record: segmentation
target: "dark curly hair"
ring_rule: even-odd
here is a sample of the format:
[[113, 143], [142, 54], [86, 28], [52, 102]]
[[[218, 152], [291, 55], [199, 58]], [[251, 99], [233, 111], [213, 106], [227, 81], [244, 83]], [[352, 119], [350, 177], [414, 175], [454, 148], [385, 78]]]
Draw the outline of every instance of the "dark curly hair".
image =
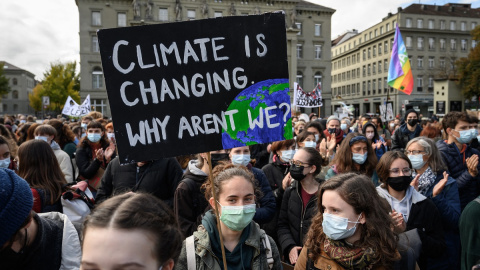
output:
[[366, 222], [358, 225], [357, 229], [361, 231], [360, 239], [353, 243], [353, 248], [372, 248], [375, 252], [377, 264], [390, 268], [393, 262], [399, 259], [399, 255], [397, 251], [397, 245], [398, 237], [393, 230], [394, 225], [393, 220], [389, 215], [390, 207], [387, 201], [379, 196], [371, 180], [366, 176], [353, 173], [346, 173], [337, 175], [326, 181], [320, 186], [317, 206], [319, 210], [312, 220], [312, 223], [307, 234], [304, 247], [309, 250], [309, 257], [314, 261], [321, 256], [322, 251], [326, 237], [322, 227], [324, 207], [323, 206], [323, 195], [326, 190], [336, 191], [345, 202], [352, 206], [357, 215], [363, 212]]

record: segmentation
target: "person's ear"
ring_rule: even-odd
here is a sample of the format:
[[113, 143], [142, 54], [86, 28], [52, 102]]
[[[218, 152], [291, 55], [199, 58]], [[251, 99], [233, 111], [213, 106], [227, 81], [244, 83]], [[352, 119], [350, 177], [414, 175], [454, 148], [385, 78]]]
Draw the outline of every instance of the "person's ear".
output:
[[174, 262], [173, 259], [170, 259], [162, 265], [162, 270], [172, 270], [174, 266]]
[[312, 165], [311, 168], [312, 169], [308, 172], [311, 173], [313, 174], [316, 170], [316, 165]]
[[365, 224], [366, 222], [366, 220], [364, 212], [363, 213], [362, 211], [361, 216], [359, 220], [360, 224]]
[[214, 199], [214, 197], [212, 197], [209, 199], [209, 203], [213, 210], [214, 208], [215, 210], [215, 203], [216, 203]]
[[448, 135], [451, 135], [452, 129], [453, 128], [447, 128], [446, 131]]

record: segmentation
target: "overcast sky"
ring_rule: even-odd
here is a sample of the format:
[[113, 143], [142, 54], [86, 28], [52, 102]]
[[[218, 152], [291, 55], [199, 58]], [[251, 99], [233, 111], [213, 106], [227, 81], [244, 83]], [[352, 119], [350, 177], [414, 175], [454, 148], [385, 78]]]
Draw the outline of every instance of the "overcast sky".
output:
[[[43, 79], [43, 74], [49, 67], [51, 62], [59, 61], [64, 62], [75, 60], [79, 62], [79, 27], [78, 10], [74, 0], [0, 0], [0, 61], [5, 61], [34, 73], [37, 80]], [[468, 3], [472, 1], [458, 0], [415, 1], [399, 0], [310, 0], [310, 1], [336, 10], [332, 18], [332, 40], [347, 30], [356, 29], [361, 31], [378, 22], [390, 12], [396, 13], [398, 6], [405, 7], [412, 3], [418, 3], [442, 5], [449, 2], [458, 3]], [[480, 1], [473, 1], [473, 7], [476, 8], [480, 6]]]

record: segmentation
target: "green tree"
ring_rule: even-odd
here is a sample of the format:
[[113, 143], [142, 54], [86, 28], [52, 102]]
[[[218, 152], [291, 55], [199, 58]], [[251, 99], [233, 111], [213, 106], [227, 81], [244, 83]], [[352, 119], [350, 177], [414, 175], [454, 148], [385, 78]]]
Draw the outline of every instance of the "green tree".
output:
[[42, 109], [42, 103], [41, 105], [42, 96], [46, 96], [50, 97], [50, 106], [46, 109], [60, 113], [69, 95], [77, 102], [80, 102], [80, 94], [79, 96], [80, 82], [79, 76], [76, 72], [76, 62], [75, 62], [61, 63], [52, 63], [49, 70], [44, 73], [44, 80], [36, 86], [33, 92], [29, 95], [30, 105], [33, 108], [38, 111]]
[[[456, 65], [458, 69], [458, 82], [460, 85], [465, 98], [469, 99], [475, 96], [480, 97], [480, 46], [477, 46], [469, 51], [468, 57], [460, 59], [456, 61]], [[480, 26], [478, 26], [473, 30], [471, 31], [472, 39], [478, 42], [480, 41]]]
[[9, 93], [10, 89], [9, 83], [9, 79], [6, 78], [4, 74], [4, 62], [0, 62], [0, 96]]

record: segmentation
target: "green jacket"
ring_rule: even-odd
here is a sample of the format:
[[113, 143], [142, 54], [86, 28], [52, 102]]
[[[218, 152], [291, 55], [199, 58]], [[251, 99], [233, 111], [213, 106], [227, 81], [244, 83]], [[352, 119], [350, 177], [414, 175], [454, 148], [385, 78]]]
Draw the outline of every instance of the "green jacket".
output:
[[[272, 250], [272, 253], [274, 261], [273, 270], [278, 270], [282, 269], [280, 255], [276, 244], [272, 238], [266, 234], [255, 222], [251, 222], [250, 234], [244, 244], [251, 246], [256, 249], [255, 250], [252, 263], [252, 270], [269, 270], [266, 255], [265, 248], [261, 239], [268, 236]], [[195, 246], [196, 270], [221, 270], [219, 263], [223, 263], [221, 258], [217, 258], [211, 248], [208, 232], [206, 230], [203, 225], [199, 225], [197, 231], [193, 232]], [[182, 250], [177, 263], [175, 265], [174, 270], [188, 270], [188, 266], [185, 241], [183, 243]]]

